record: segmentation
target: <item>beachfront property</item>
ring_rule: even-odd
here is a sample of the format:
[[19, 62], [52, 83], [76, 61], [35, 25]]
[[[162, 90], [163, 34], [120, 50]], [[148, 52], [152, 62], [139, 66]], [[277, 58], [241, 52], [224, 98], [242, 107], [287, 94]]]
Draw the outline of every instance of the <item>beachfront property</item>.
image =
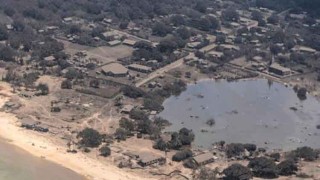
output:
[[269, 72], [274, 73], [274, 74], [282, 76], [289, 75], [291, 74], [291, 70], [288, 68], [284, 67], [277, 63], [274, 63], [270, 65], [269, 68]]
[[201, 166], [214, 162], [214, 158], [212, 153], [208, 152], [208, 153], [201, 154], [193, 157], [192, 160], [198, 165], [196, 166]]
[[139, 156], [138, 164], [142, 166], [143, 167], [149, 166], [153, 164], [164, 164], [166, 161], [167, 160], [163, 157], [156, 154], [155, 154], [148, 152], [142, 152], [144, 153], [140, 153]]

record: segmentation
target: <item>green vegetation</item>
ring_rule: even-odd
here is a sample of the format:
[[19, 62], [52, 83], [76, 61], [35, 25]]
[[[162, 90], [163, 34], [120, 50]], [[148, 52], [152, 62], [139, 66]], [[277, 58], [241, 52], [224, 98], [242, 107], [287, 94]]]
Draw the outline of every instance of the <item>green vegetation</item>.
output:
[[145, 94], [141, 89], [131, 86], [125, 86], [121, 89], [124, 95], [129, 97], [132, 98], [137, 98], [141, 97]]
[[302, 158], [306, 161], [314, 161], [318, 158], [319, 154], [319, 152], [309, 147], [304, 146], [306, 147], [302, 147], [295, 149], [297, 150], [291, 151], [290, 155], [289, 153], [289, 158], [298, 159]]
[[252, 179], [252, 173], [249, 168], [246, 167], [240, 164], [236, 164], [238, 163], [234, 164], [233, 164], [227, 168], [223, 170], [223, 172], [225, 175], [225, 176], [224, 180], [247, 180]]
[[106, 145], [105, 145], [99, 149], [100, 153], [101, 156], [106, 157], [110, 156], [111, 154], [111, 149]]
[[40, 83], [37, 87], [37, 89], [36, 87], [37, 91], [40, 91], [40, 94], [38, 95], [48, 95], [49, 93], [49, 88], [47, 84]]
[[72, 89], [72, 82], [71, 81], [67, 79], [67, 80], [62, 81], [61, 86], [62, 89]]
[[85, 128], [85, 129], [79, 132], [77, 136], [77, 138], [80, 138], [79, 144], [85, 147], [89, 147], [94, 148], [92, 147], [97, 147], [101, 144], [102, 140], [102, 138], [101, 134], [97, 131], [91, 128]]
[[277, 165], [277, 167], [279, 171], [279, 175], [288, 176], [292, 175], [296, 173], [297, 170], [298, 172], [298, 168], [296, 164], [293, 160], [285, 160], [283, 161]]
[[228, 158], [239, 156], [245, 151], [245, 149], [243, 145], [244, 144], [236, 143], [230, 143], [232, 144], [228, 144], [226, 148], [226, 154]]
[[277, 178], [278, 176], [278, 170], [276, 165], [274, 161], [265, 157], [257, 157], [259, 158], [255, 158], [251, 160], [250, 161], [248, 167], [251, 168], [254, 175], [255, 176], [263, 178]]
[[185, 149], [181, 151], [179, 151], [175, 154], [173, 155], [172, 160], [175, 161], [179, 162], [189, 158], [192, 157], [193, 154], [191, 150], [189, 149]]

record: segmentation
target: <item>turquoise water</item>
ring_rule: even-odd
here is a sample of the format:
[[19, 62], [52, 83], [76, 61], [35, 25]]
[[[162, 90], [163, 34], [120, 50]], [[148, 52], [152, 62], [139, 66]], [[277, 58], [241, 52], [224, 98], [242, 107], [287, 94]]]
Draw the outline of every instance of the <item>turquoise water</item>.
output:
[[[320, 122], [320, 104], [313, 96], [308, 96], [306, 100], [300, 101], [291, 87], [286, 87], [282, 84], [269, 82], [264, 79], [233, 82], [219, 81], [202, 81], [194, 85], [189, 85], [186, 91], [177, 97], [172, 96], [163, 103], [165, 109], [159, 115], [169, 120], [173, 124], [165, 130], [168, 131], [176, 131], [183, 127], [191, 128], [196, 135], [195, 142], [196, 146], [208, 148], [212, 143], [223, 140], [229, 143], [233, 142], [250, 143], [254, 143], [261, 147], [265, 147], [271, 149], [283, 149], [287, 150], [306, 145], [311, 147], [320, 148], [320, 131], [316, 127]], [[205, 123], [209, 118], [214, 118], [217, 123], [211, 127]], [[290, 107], [296, 107], [297, 111], [290, 110]]]
[[83, 177], [70, 170], [41, 158], [33, 156], [24, 151], [9, 144], [5, 142], [0, 140], [0, 180], [84, 180]]

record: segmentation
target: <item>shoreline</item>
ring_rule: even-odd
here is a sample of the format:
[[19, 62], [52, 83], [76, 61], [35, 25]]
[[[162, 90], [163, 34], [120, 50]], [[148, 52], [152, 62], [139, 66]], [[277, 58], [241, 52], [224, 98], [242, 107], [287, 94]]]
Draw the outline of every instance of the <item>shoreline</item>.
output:
[[[107, 164], [103, 163], [96, 159], [87, 156], [81, 152], [75, 154], [71, 154], [66, 152], [67, 148], [54, 143], [52, 139], [47, 137], [46, 136], [36, 132], [32, 132], [18, 127], [18, 120], [14, 114], [1, 111], [0, 114], [0, 138], [1, 138], [8, 143], [21, 149], [27, 152], [31, 155], [36, 157], [43, 158], [47, 160], [63, 167], [71, 170], [89, 180], [136, 180], [151, 179], [153, 178], [141, 177], [129, 172], [127, 172], [118, 168], [112, 164]], [[7, 86], [1, 83], [0, 94], [0, 108], [10, 99], [11, 93], [8, 89], [5, 93], [2, 85]], [[106, 159], [106, 161], [111, 161], [110, 159]]]

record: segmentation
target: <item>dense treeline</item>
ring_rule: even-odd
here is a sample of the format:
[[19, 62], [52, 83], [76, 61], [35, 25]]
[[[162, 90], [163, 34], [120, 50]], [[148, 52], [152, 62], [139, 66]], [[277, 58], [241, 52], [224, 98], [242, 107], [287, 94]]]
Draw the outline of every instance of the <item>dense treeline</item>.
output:
[[204, 0], [197, 1], [195, 0], [174, 0], [176, 1], [166, 0], [159, 1], [157, 0], [124, 0], [120, 1], [116, 0], [96, 0], [92, 1], [88, 0], [65, 0], [67, 1], [59, 0], [27, 0], [19, 3], [15, 2], [8, 2], [5, 0], [1, 0], [2, 9], [5, 9], [6, 14], [12, 16], [18, 12], [22, 12], [26, 16], [39, 20], [46, 18], [44, 12], [49, 12], [55, 14], [59, 14], [64, 17], [72, 15], [76, 15], [80, 10], [87, 13], [95, 16], [95, 18], [98, 18], [97, 14], [98, 15], [109, 13], [113, 14], [120, 19], [130, 19], [151, 18], [157, 15], [164, 15], [180, 13], [176, 11], [188, 11], [191, 13], [192, 9], [203, 13], [206, 9], [207, 5], [213, 3], [212, 1]]
[[309, 13], [314, 16], [320, 16], [320, 1], [318, 0], [257, 0], [256, 2], [257, 6], [262, 7], [264, 7], [277, 10], [284, 10], [290, 8], [292, 8], [292, 11], [305, 11]]

